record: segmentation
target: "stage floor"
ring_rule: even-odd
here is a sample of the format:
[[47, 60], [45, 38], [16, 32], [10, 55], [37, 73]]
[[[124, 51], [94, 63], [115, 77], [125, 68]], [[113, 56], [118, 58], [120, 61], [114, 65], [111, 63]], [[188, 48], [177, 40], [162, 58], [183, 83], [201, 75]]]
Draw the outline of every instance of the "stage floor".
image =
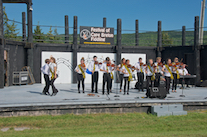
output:
[[[178, 86], [177, 93], [170, 92], [165, 99], [161, 99], [155, 98], [152, 99], [148, 98], [143, 98], [146, 92], [140, 92], [136, 89], [130, 89], [129, 95], [123, 95], [123, 91], [120, 93], [118, 89], [119, 84], [114, 84], [112, 92], [108, 97], [106, 95], [102, 95], [102, 84], [99, 84], [99, 90], [98, 88], [99, 93], [94, 96], [88, 96], [91, 90], [91, 84], [86, 84], [85, 94], [81, 93], [79, 94], [77, 90], [77, 84], [56, 84], [56, 87], [59, 91], [56, 96], [50, 96], [42, 95], [42, 90], [45, 86], [42, 84], [34, 84], [30, 85], [15, 86], [5, 87], [4, 89], [0, 89], [0, 108], [5, 107], [3, 108], [7, 107], [34, 106], [57, 105], [67, 105], [90, 104], [100, 104], [131, 103], [160, 103], [181, 102], [179, 103], [186, 102], [207, 102], [207, 88], [203, 87], [193, 87], [183, 90], [184, 97], [178, 97], [182, 94], [182, 90]], [[116, 91], [120, 97], [113, 97], [116, 95]], [[50, 93], [52, 92], [50, 86]], [[130, 86], [134, 88], [134, 85]]]

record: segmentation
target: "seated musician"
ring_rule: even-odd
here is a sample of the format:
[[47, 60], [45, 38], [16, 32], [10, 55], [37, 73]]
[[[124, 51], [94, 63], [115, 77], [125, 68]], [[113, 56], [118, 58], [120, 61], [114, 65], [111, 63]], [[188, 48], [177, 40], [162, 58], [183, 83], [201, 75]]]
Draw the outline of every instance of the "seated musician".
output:
[[[185, 68], [186, 66], [186, 64], [183, 64], [180, 69], [178, 69], [180, 75], [184, 76], [189, 75], [191, 75], [187, 72], [189, 71]], [[187, 84], [187, 87], [189, 87], [190, 81], [190, 79], [185, 79], [185, 83]], [[182, 86], [183, 88], [183, 84], [182, 82]]]

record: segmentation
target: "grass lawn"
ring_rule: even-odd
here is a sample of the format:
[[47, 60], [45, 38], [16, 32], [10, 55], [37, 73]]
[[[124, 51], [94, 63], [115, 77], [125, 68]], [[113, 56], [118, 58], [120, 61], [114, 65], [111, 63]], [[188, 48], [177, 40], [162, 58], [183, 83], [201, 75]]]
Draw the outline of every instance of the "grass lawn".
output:
[[[18, 136], [25, 137], [36, 137], [67, 136], [84, 137], [82, 136], [95, 137], [112, 137], [116, 136], [121, 137], [147, 136], [153, 136], [157, 137], [168, 136], [181, 136], [179, 137], [190, 136], [207, 137], [207, 111], [203, 112], [190, 112], [185, 116], [176, 116], [158, 117], [144, 113], [137, 113], [115, 114], [93, 114], [75, 115], [69, 114], [65, 115], [53, 116], [49, 115], [45, 116], [34, 116], [14, 117], [0, 118], [0, 129], [5, 128], [11, 128], [5, 132], [0, 131], [0, 136], [5, 137], [9, 136], [14, 137]], [[26, 127], [30, 128], [23, 131], [14, 131], [15, 127]]]

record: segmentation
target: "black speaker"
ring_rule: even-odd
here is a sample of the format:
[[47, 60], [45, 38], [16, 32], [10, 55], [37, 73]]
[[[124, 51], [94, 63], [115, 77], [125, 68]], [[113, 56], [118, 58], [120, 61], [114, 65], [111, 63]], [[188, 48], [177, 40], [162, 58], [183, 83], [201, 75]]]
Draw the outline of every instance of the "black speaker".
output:
[[149, 97], [152, 98], [157, 98], [164, 99], [166, 97], [167, 93], [166, 88], [164, 87], [151, 87], [147, 90], [151, 90], [149, 91], [150, 95]]

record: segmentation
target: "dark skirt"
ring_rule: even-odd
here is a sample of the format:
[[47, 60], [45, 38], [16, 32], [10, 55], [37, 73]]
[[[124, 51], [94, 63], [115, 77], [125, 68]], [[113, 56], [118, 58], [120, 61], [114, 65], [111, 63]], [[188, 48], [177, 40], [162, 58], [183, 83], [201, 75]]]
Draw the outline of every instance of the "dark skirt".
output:
[[82, 81], [84, 79], [82, 74], [77, 73], [77, 79], [78, 81]]

